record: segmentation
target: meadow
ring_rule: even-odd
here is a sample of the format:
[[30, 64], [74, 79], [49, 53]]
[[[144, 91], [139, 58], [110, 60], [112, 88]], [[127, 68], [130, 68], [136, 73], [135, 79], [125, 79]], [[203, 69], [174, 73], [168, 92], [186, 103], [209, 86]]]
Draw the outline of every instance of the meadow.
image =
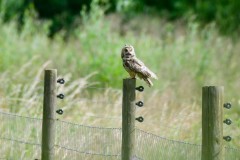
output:
[[66, 81], [65, 86], [58, 86], [58, 93], [63, 92], [67, 97], [62, 101], [58, 101], [57, 107], [64, 109], [64, 114], [57, 118], [80, 124], [104, 127], [121, 127], [121, 94], [122, 79], [128, 77], [127, 72], [123, 69], [120, 54], [121, 49], [126, 43], [134, 46], [138, 57], [158, 75], [159, 80], [153, 81], [154, 86], [150, 89], [139, 79], [137, 83], [145, 86], [145, 92], [137, 94], [137, 99], [144, 101], [145, 107], [137, 109], [137, 115], [144, 116], [145, 122], [136, 124], [138, 128], [167, 138], [201, 144], [201, 87], [207, 85], [221, 85], [225, 87], [225, 101], [232, 103], [233, 107], [230, 111], [224, 110], [224, 117], [232, 119], [233, 125], [224, 127], [224, 134], [233, 136], [233, 140], [225, 145], [240, 148], [240, 122], [239, 118], [240, 111], [239, 84], [240, 74], [240, 58], [239, 54], [240, 46], [240, 41], [221, 36], [215, 28], [219, 27], [212, 23], [204, 27], [193, 21], [191, 17], [172, 22], [168, 22], [163, 18], [156, 15], [138, 15], [126, 21], [119, 14], [112, 14], [105, 16], [103, 10], [97, 6], [94, 6], [90, 14], [82, 13], [81, 25], [71, 30], [67, 37], [64, 31], [60, 32], [52, 39], [48, 38], [48, 29], [49, 21], [40, 21], [35, 19], [36, 14], [32, 11], [26, 12], [26, 21], [20, 33], [15, 20], [8, 23], [0, 22], [0, 111], [11, 112], [30, 117], [41, 118], [42, 112], [43, 72], [45, 68], [56, 68], [60, 77], [64, 77]]

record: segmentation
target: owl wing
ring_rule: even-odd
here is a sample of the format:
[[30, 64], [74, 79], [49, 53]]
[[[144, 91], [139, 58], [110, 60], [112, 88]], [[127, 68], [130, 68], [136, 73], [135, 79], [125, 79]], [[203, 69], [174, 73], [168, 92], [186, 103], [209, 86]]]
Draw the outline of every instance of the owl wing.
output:
[[130, 69], [138, 74], [139, 77], [141, 78], [146, 77], [144, 78], [149, 78], [151, 77], [157, 79], [157, 76], [151, 71], [147, 68], [143, 62], [136, 58], [132, 59], [131, 59], [129, 64], [128, 64]]

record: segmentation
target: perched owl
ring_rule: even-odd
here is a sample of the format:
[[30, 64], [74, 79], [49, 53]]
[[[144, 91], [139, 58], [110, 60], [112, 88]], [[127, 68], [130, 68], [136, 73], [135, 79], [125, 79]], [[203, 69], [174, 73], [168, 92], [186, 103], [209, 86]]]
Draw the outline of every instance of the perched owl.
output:
[[131, 78], [135, 78], [136, 76], [136, 74], [139, 78], [144, 80], [149, 86], [149, 87], [153, 86], [153, 84], [150, 79], [151, 78], [157, 79], [157, 76], [145, 66], [143, 62], [138, 59], [135, 54], [135, 52], [133, 46], [129, 45], [125, 45], [122, 49], [121, 53], [121, 57], [123, 62], [123, 66], [125, 69], [129, 74]]

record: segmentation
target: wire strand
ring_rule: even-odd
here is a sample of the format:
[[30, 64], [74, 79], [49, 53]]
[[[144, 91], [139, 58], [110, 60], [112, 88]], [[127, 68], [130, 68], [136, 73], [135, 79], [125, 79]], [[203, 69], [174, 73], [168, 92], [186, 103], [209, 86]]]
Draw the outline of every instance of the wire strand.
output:
[[122, 156], [120, 154], [116, 155], [102, 154], [87, 152], [81, 151], [74, 149], [73, 149], [66, 147], [58, 145], [55, 145], [55, 147], [57, 147], [71, 151], [72, 151], [85, 154], [95, 155], [102, 156], [106, 156], [110, 157], [115, 156], [113, 157]]
[[33, 145], [40, 146], [42, 145], [38, 143], [34, 143], [20, 140], [8, 138], [2, 137], [0, 137], [0, 139], [4, 140], [11, 141], [24, 144]]
[[[67, 157], [63, 157], [69, 159], [69, 156], [75, 156], [77, 160], [81, 155], [77, 155], [73, 153], [67, 154], [67, 151], [77, 152], [76, 153], [96, 156], [111, 157], [115, 157], [119, 158], [121, 155], [122, 128], [112, 128], [89, 126], [60, 120], [56, 120], [55, 123], [56, 127], [55, 136], [55, 142], [54, 147], [62, 149], [59, 153], [60, 154]], [[184, 159], [189, 160], [193, 159], [198, 160], [201, 154], [201, 145], [184, 141], [164, 137], [143, 130], [136, 127], [135, 134], [136, 142], [136, 150], [134, 154], [136, 154], [136, 159], [148, 159], [150, 155], [154, 159], [159, 159], [159, 155], [166, 156], [165, 159], [178, 159], [171, 156], [177, 156], [177, 154], [169, 154], [176, 150]], [[41, 147], [41, 127], [37, 127], [42, 123], [39, 123], [42, 119], [23, 116], [4, 112], [0, 112], [0, 118], [1, 122], [0, 127], [0, 140], [4, 141], [8, 144], [7, 151], [14, 152], [14, 145], [12, 142]], [[238, 157], [240, 149], [239, 148], [225, 147], [230, 153], [226, 152], [227, 156]], [[119, 117], [106, 117], [98, 116], [106, 119], [111, 118], [122, 119]], [[176, 128], [169, 127], [173, 129], [178, 129]], [[146, 125], [151, 124], [147, 122]]]

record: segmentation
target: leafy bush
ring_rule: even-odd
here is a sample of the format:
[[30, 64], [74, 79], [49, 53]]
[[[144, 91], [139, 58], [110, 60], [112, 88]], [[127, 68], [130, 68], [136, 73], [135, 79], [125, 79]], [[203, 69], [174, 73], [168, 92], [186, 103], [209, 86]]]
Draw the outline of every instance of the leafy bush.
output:
[[81, 1], [77, 0], [35, 0], [32, 2], [28, 0], [19, 0], [16, 2], [13, 0], [1, 0], [0, 3], [1, 10], [1, 14], [6, 21], [7, 21], [13, 18], [18, 18], [20, 26], [24, 21], [24, 12], [31, 6], [35, 9], [38, 14], [40, 18], [50, 19], [52, 23], [49, 27], [51, 37], [56, 33], [63, 29], [71, 30], [74, 23], [80, 12], [85, 9], [89, 12], [91, 2], [96, 3], [101, 6], [105, 6], [105, 13], [107, 14], [113, 12], [119, 12], [127, 17], [141, 13], [153, 14], [148, 11], [155, 10], [154, 13], [164, 13], [170, 20], [183, 17], [194, 14], [196, 15], [198, 21], [203, 22], [203, 24], [208, 23], [213, 21], [217, 22], [217, 25], [221, 32], [230, 35], [234, 32], [234, 35], [239, 34], [240, 30], [239, 28], [240, 24], [239, 7], [240, 9], [240, 1], [236, 0], [231, 1], [231, 0], [210, 1], [206, 0], [196, 1], [198, 0], [171, 0], [167, 1], [151, 0], [85, 0]]
[[225, 34], [237, 36], [240, 32], [240, 22], [239, 24], [240, 18], [239, 13], [240, 1], [236, 0], [231, 1], [229, 0], [223, 0], [219, 1], [200, 1], [196, 6], [196, 14], [199, 20], [205, 22], [207, 22], [216, 21], [218, 26], [219, 26], [220, 31]]

